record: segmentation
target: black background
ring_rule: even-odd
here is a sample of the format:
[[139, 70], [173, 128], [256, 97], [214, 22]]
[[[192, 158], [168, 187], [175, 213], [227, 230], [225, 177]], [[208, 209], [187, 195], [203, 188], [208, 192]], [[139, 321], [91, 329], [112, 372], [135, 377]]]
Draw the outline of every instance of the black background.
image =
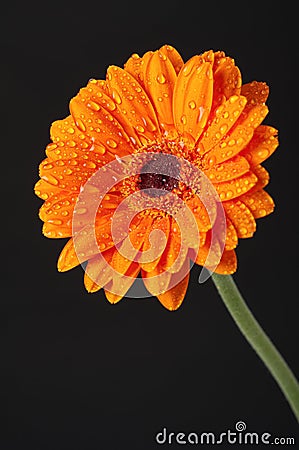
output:
[[264, 165], [271, 173], [271, 182], [267, 189], [276, 201], [276, 213], [259, 221], [255, 238], [241, 242], [238, 248], [239, 269], [234, 277], [252, 310], [298, 376], [299, 372], [298, 351], [298, 308], [297, 253], [298, 249], [297, 188], [297, 77], [296, 26], [290, 2], [149, 2], [84, 1], [76, 2], [9, 2], [1, 7], [1, 112], [2, 116], [1, 169], [2, 188], [1, 203], [2, 246], [1, 293], [1, 413], [0, 450], [36, 450], [155, 449], [155, 433], [166, 427], [170, 431], [218, 432], [233, 428], [238, 420], [246, 421], [248, 431], [267, 432], [277, 436], [298, 436], [296, 421], [277, 385], [235, 326], [210, 281], [201, 286], [197, 282], [199, 268], [193, 268], [188, 293], [182, 306], [175, 314], [165, 310], [156, 299], [126, 299], [112, 307], [101, 292], [91, 295], [84, 290], [81, 267], [60, 275], [56, 269], [56, 260], [65, 241], [44, 239], [37, 213], [42, 202], [33, 195], [33, 186], [38, 178], [37, 168], [49, 139], [50, 122], [68, 115], [68, 102], [91, 77], [103, 78], [108, 64], [122, 65], [132, 52], [142, 53], [168, 43], [176, 47], [186, 59], [207, 49], [221, 49], [234, 58], [241, 69], [244, 83], [255, 79], [270, 84], [269, 113], [265, 122], [280, 129], [280, 148]]

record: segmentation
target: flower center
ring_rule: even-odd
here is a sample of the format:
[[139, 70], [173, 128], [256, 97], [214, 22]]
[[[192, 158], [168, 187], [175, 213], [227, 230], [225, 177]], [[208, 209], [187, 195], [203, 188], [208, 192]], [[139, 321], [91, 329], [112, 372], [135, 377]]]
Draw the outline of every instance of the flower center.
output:
[[139, 177], [139, 187], [141, 190], [148, 189], [147, 194], [151, 197], [157, 197], [162, 196], [178, 187], [179, 182], [178, 180], [180, 173], [180, 165], [177, 159], [168, 154], [158, 153], [143, 165]]

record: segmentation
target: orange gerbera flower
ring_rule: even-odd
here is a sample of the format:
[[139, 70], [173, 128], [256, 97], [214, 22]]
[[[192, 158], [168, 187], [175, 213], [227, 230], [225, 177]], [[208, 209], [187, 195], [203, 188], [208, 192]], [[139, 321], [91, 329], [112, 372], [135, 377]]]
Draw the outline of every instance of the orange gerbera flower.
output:
[[[236, 271], [237, 262], [235, 252], [239, 238], [250, 238], [256, 230], [255, 219], [272, 213], [274, 202], [264, 189], [269, 179], [268, 173], [260, 164], [273, 153], [278, 144], [276, 128], [261, 124], [269, 109], [265, 104], [269, 90], [265, 83], [257, 82], [242, 85], [241, 74], [233, 59], [220, 52], [209, 51], [191, 58], [185, 63], [173, 47], [166, 45], [157, 50], [146, 53], [141, 57], [134, 53], [122, 68], [115, 66], [108, 67], [106, 80], [91, 79], [70, 103], [70, 115], [65, 119], [54, 122], [51, 128], [51, 142], [46, 149], [47, 158], [40, 164], [40, 178], [35, 187], [36, 194], [45, 201], [40, 210], [40, 218], [44, 221], [43, 234], [51, 238], [70, 238], [58, 259], [58, 271], [69, 270], [83, 261], [87, 262], [84, 281], [88, 292], [94, 292], [103, 287], [109, 301], [113, 304], [123, 297], [140, 271], [146, 287], [167, 309], [176, 310], [182, 302], [188, 285], [190, 258], [200, 265], [205, 265], [212, 237], [212, 221], [203, 203], [194, 190], [180, 181], [180, 164], [172, 163], [166, 155], [174, 155], [180, 160], [188, 161], [205, 175], [215, 189], [225, 214], [226, 234], [221, 260], [214, 271], [223, 274], [230, 274]], [[149, 162], [144, 162], [140, 172], [118, 181], [103, 198], [94, 218], [96, 247], [85, 237], [90, 233], [90, 218], [88, 208], [76, 203], [84, 186], [99, 169], [121, 157], [150, 153], [158, 156]], [[122, 202], [133, 194], [149, 188], [158, 189], [158, 193], [147, 195], [153, 203], [134, 214], [128, 232], [116, 244], [111, 231], [111, 219]], [[175, 215], [158, 206], [168, 195], [173, 194], [184, 202], [192, 212], [197, 225], [199, 249], [188, 239], [183, 242]], [[141, 255], [152, 247], [149, 237], [152, 230], [162, 230], [165, 237], [162, 251], [151, 260], [143, 261]], [[127, 245], [129, 239], [133, 246], [133, 258], [128, 258], [119, 250]], [[166, 274], [161, 288], [157, 276], [162, 272]], [[97, 190], [90, 185], [90, 197], [97, 195]], [[74, 233], [72, 222], [75, 214], [77, 226]], [[168, 175], [160, 175], [168, 167]]]

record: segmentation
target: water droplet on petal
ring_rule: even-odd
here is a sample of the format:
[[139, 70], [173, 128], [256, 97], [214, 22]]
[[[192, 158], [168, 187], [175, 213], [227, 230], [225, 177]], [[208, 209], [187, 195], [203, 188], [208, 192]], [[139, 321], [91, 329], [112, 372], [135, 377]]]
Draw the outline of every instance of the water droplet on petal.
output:
[[181, 116], [181, 121], [183, 125], [186, 125], [187, 121], [187, 119], [185, 115]]
[[95, 111], [99, 111], [101, 107], [100, 106], [99, 104], [93, 101], [91, 101], [86, 105], [90, 108]]
[[164, 74], [161, 73], [157, 75], [157, 79], [158, 83], [163, 84], [166, 82], [166, 78], [165, 78]]
[[122, 100], [117, 90], [113, 89], [112, 92], [112, 97], [114, 101], [118, 104], [121, 104], [122, 102]]
[[46, 175], [42, 175], [41, 178], [53, 185], [57, 186], [59, 182], [58, 181], [54, 176], [49, 174], [50, 175], [44, 176]]
[[106, 142], [109, 147], [113, 148], [113, 149], [117, 147], [117, 142], [116, 142], [112, 139], [108, 139]]
[[76, 125], [81, 131], [85, 132], [86, 130], [86, 128], [82, 120], [78, 118], [75, 121]]
[[87, 212], [87, 208], [83, 207], [79, 207], [81, 208], [77, 208], [74, 212], [75, 213], [81, 215], [85, 214]]
[[60, 219], [50, 219], [46, 222], [53, 224], [54, 225], [62, 225], [63, 221]]
[[190, 101], [188, 104], [189, 108], [194, 110], [196, 107], [196, 102], [194, 101]]

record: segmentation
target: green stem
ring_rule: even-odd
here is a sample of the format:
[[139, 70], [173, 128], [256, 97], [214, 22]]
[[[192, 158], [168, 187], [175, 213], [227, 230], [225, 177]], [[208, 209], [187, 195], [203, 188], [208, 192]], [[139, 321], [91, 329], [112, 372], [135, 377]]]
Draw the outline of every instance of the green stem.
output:
[[232, 277], [228, 275], [219, 275], [214, 273], [212, 276], [213, 281], [225, 305], [242, 333], [264, 363], [280, 387], [299, 422], [299, 385], [294, 375], [283, 358], [258, 323], [247, 306]]

